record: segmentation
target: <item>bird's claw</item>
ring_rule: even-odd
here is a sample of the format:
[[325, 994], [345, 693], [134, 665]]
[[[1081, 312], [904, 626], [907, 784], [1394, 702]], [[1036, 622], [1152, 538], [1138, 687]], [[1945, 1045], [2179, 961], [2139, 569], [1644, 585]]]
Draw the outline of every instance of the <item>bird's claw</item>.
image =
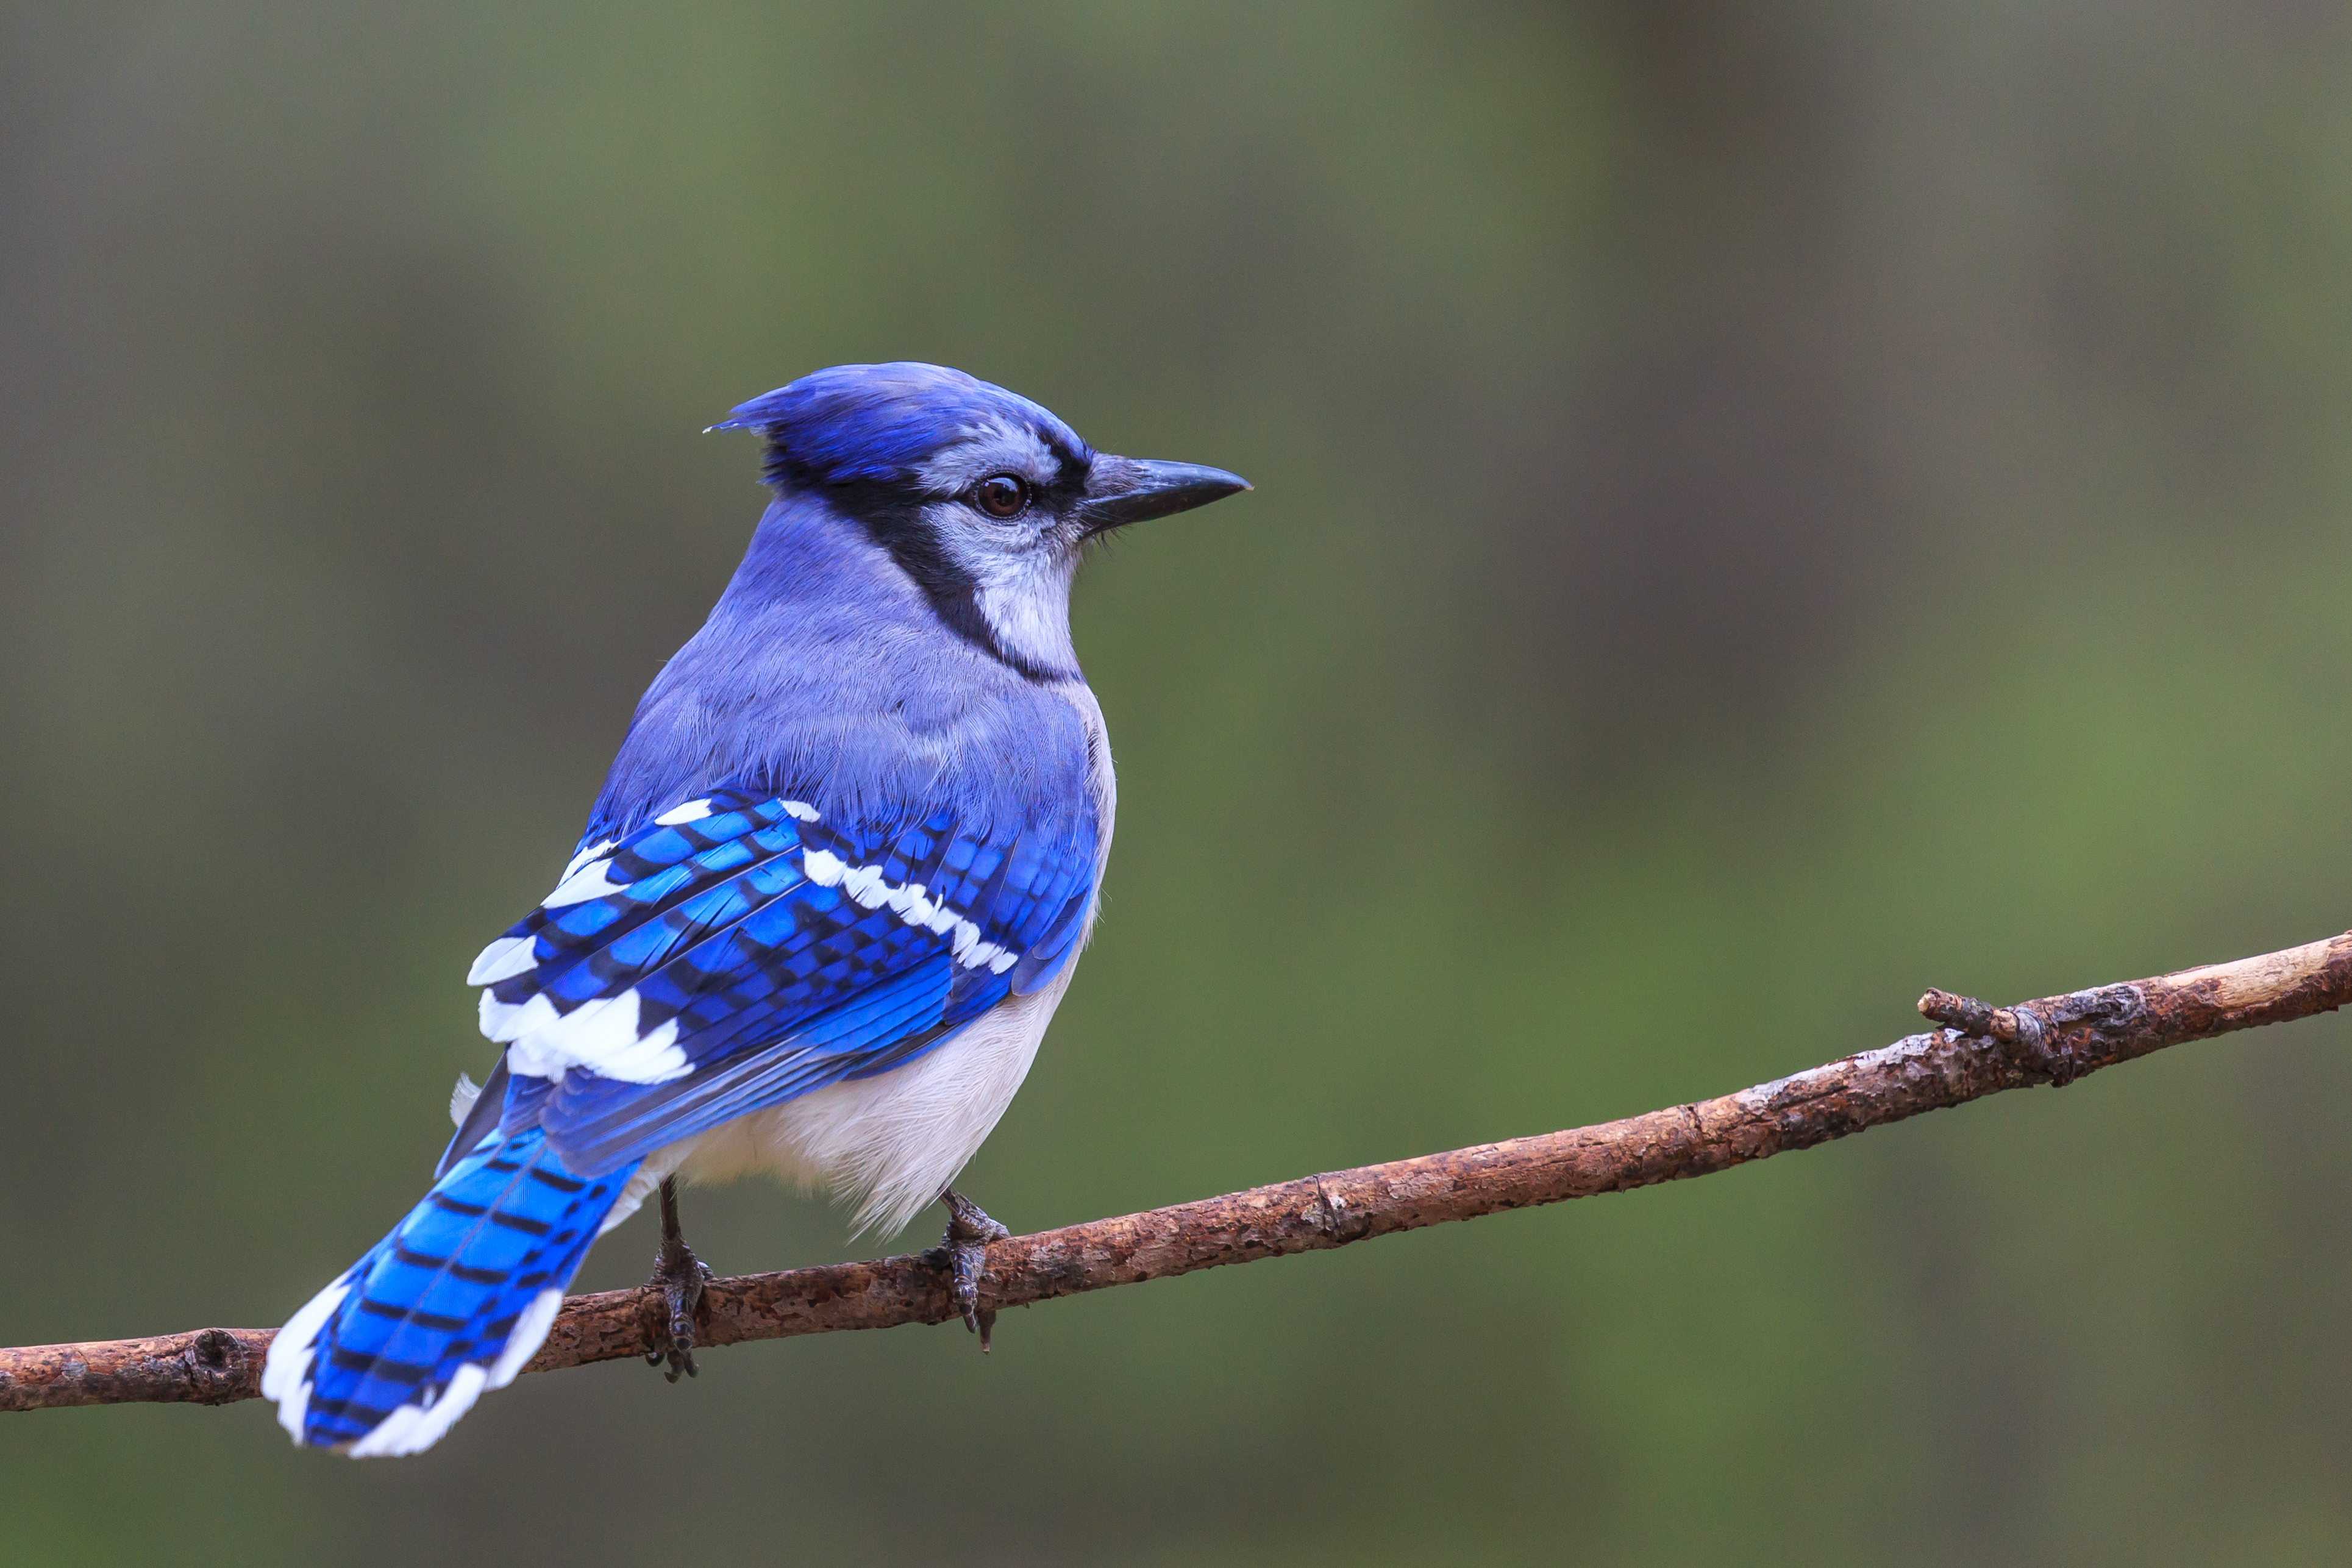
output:
[[647, 1365], [667, 1364], [666, 1380], [674, 1384], [681, 1375], [699, 1376], [692, 1352], [698, 1341], [698, 1322], [705, 1285], [715, 1277], [685, 1243], [677, 1221], [675, 1180], [665, 1180], [661, 1188], [663, 1235], [646, 1289], [659, 1291], [663, 1309], [651, 1336], [656, 1346], [646, 1354]]
[[648, 1365], [667, 1364], [667, 1380], [674, 1384], [681, 1375], [699, 1375], [693, 1351], [697, 1342], [698, 1313], [706, 1283], [716, 1276], [682, 1245], [674, 1258], [667, 1247], [657, 1256], [656, 1268], [646, 1288], [660, 1291], [662, 1305], [656, 1347], [646, 1355]]
[[985, 1270], [987, 1245], [1010, 1237], [1010, 1230], [959, 1194], [949, 1189], [940, 1200], [950, 1208], [950, 1219], [938, 1250], [948, 1274], [950, 1294], [968, 1330], [978, 1334], [983, 1354], [991, 1349], [992, 1331], [997, 1313], [978, 1306], [978, 1284]]

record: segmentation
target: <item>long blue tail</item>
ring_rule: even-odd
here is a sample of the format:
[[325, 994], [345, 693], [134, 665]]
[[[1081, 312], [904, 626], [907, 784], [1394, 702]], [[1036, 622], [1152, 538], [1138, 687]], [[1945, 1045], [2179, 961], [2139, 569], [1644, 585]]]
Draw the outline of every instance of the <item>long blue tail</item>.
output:
[[437, 1440], [482, 1392], [509, 1383], [545, 1339], [569, 1284], [637, 1162], [588, 1179], [569, 1173], [536, 1127], [478, 1148], [455, 1163], [392, 1233], [290, 1319], [271, 1345], [260, 1389], [278, 1405], [280, 1422], [299, 1444], [331, 1447], [356, 1457], [417, 1453]]

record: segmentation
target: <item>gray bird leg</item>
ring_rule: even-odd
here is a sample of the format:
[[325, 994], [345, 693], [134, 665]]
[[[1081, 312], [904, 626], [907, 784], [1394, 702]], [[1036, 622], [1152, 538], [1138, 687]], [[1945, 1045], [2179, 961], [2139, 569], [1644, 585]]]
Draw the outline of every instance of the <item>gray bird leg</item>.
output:
[[940, 1201], [950, 1209], [950, 1218], [940, 1246], [932, 1256], [943, 1253], [951, 1293], [969, 1331], [979, 1333], [983, 1352], [990, 1351], [992, 1329], [997, 1315], [993, 1310], [981, 1310], [977, 1304], [978, 1282], [985, 1269], [987, 1244], [1008, 1237], [1011, 1231], [963, 1196], [950, 1189], [944, 1191]]
[[715, 1276], [698, 1260], [684, 1240], [678, 1219], [675, 1177], [663, 1180], [659, 1188], [662, 1232], [654, 1271], [646, 1288], [661, 1291], [666, 1310], [666, 1322], [657, 1337], [664, 1342], [646, 1355], [650, 1366], [667, 1363], [667, 1380], [674, 1384], [682, 1373], [693, 1377], [699, 1374], [692, 1353], [696, 1342], [696, 1313], [707, 1281]]

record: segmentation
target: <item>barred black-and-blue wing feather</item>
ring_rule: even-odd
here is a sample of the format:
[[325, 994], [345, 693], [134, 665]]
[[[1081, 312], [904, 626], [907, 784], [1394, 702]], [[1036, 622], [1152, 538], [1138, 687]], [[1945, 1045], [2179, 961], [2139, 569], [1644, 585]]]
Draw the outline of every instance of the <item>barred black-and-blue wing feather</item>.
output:
[[1001, 1001], [1042, 986], [1066, 960], [1092, 892], [1096, 857], [1092, 823], [1076, 815], [1045, 824], [969, 822], [950, 805], [875, 824], [833, 822], [803, 802], [722, 789], [674, 808], [622, 841], [588, 843], [550, 899], [482, 953], [470, 977], [483, 985], [483, 1030], [509, 1046], [505, 1131], [539, 1124], [574, 1170], [598, 1171], [755, 1109], [908, 1061]]

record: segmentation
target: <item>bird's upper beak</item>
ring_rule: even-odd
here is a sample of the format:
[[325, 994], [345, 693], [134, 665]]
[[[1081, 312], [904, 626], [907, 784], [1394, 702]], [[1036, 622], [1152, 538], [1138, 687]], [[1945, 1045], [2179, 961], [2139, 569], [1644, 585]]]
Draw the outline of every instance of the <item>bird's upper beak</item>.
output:
[[1088, 535], [1098, 534], [1127, 524], [1166, 516], [1198, 507], [1252, 488], [1243, 478], [1222, 469], [1187, 463], [1104, 456], [1095, 458], [1079, 510]]

